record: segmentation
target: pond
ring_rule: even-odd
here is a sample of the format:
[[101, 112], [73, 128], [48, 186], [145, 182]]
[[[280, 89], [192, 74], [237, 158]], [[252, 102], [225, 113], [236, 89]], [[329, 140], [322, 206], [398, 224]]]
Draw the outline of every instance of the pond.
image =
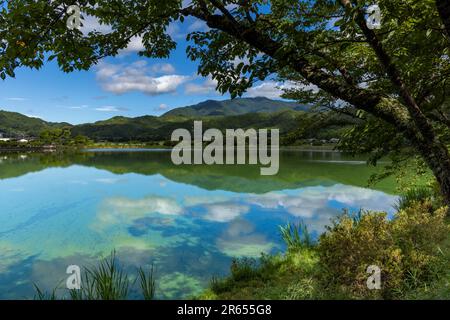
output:
[[374, 170], [366, 165], [364, 159], [354, 159], [337, 152], [323, 151], [285, 151], [281, 153], [279, 174], [272, 176], [260, 176], [260, 166], [236, 165], [209, 166], [205, 165], [176, 166], [171, 163], [170, 152], [158, 150], [92, 150], [73, 154], [0, 154], [0, 299], [33, 299], [35, 283], [42, 289], [51, 290], [60, 284], [63, 288], [67, 277], [66, 268], [70, 265], [91, 266], [115, 250], [119, 260], [126, 270], [132, 272], [139, 266], [147, 268], [154, 264], [156, 268], [157, 297], [161, 299], [187, 298], [202, 291], [213, 276], [227, 275], [233, 257], [259, 257], [261, 253], [276, 253], [286, 249], [279, 234], [279, 226], [291, 222], [304, 221], [314, 237], [319, 236], [332, 218], [340, 214], [344, 208], [354, 211], [367, 209], [393, 212], [393, 205], [397, 199], [393, 180], [388, 179], [371, 188], [367, 188], [367, 182]]

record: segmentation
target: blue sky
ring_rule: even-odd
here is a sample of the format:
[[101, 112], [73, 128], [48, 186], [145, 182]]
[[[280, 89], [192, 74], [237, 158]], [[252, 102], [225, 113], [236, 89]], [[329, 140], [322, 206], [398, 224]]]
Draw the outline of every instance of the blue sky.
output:
[[[160, 115], [174, 108], [195, 104], [208, 99], [229, 99], [228, 95], [222, 96], [215, 91], [215, 83], [210, 79], [197, 76], [197, 63], [191, 61], [186, 57], [185, 50], [187, 44], [185, 40], [186, 33], [206, 29], [206, 25], [188, 18], [183, 24], [178, 22], [170, 26], [169, 32], [178, 43], [178, 47], [168, 60], [141, 58], [137, 54], [141, 45], [140, 38], [133, 39], [128, 48], [115, 58], [107, 58], [88, 71], [66, 74], [59, 70], [56, 62], [47, 62], [41, 70], [20, 69], [16, 71], [16, 77], [0, 82], [0, 109], [17, 112], [49, 121], [66, 121], [74, 124], [97, 121], [119, 115], [131, 117], [143, 115]], [[281, 84], [270, 81], [256, 84], [246, 95], [250, 97], [263, 96], [274, 99], [279, 98]], [[108, 27], [100, 24], [94, 19], [88, 16], [84, 21], [83, 31], [87, 32], [94, 29], [108, 33]]]

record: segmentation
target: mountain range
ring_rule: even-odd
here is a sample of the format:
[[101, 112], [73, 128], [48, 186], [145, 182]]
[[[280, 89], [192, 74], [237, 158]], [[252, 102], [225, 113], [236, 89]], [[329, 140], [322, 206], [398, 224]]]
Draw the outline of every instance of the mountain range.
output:
[[221, 101], [209, 100], [202, 102], [196, 105], [173, 109], [164, 114], [163, 117], [174, 116], [194, 117], [201, 116], [227, 116], [240, 115], [250, 113], [272, 113], [286, 111], [308, 111], [310, 107], [293, 102], [288, 102], [268, 99], [268, 98], [259, 97], [257, 98], [245, 98]]
[[279, 128], [282, 133], [294, 129], [297, 124], [296, 118], [308, 110], [308, 106], [292, 102], [276, 101], [265, 98], [243, 98], [223, 101], [208, 100], [195, 105], [174, 109], [160, 116], [144, 116], [133, 118], [118, 116], [107, 120], [84, 124], [74, 125], [67, 123], [58, 123], [48, 122], [41, 119], [29, 117], [16, 112], [0, 111], [0, 134], [10, 137], [31, 136], [38, 136], [40, 132], [46, 129], [66, 127], [70, 127], [73, 135], [84, 135], [97, 141], [157, 141], [168, 140], [174, 129], [181, 128], [191, 129], [193, 120], [203, 120], [204, 129], [213, 128], [223, 129], [230, 128], [267, 128], [274, 127]]

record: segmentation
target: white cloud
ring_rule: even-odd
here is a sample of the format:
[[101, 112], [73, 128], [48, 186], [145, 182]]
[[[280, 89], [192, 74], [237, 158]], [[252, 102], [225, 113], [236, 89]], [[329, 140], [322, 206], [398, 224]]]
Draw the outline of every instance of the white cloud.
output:
[[268, 241], [264, 235], [256, 232], [254, 225], [247, 221], [240, 219], [236, 219], [228, 224], [227, 228], [219, 238], [217, 239], [216, 244], [219, 250], [223, 252], [223, 253], [232, 257], [239, 257], [243, 256], [250, 257], [259, 257], [262, 252], [269, 252], [276, 245], [273, 243]]
[[96, 181], [96, 182], [104, 184], [115, 184], [121, 181], [121, 179], [115, 178], [99, 178], [94, 180]]
[[166, 110], [170, 107], [166, 104], [160, 104], [158, 108], [158, 110], [162, 110], [160, 111], [165, 110]]
[[306, 191], [296, 195], [288, 195], [276, 193], [269, 193], [265, 195], [255, 196], [249, 199], [249, 202], [260, 206], [267, 209], [274, 209], [281, 208], [292, 215], [298, 217], [305, 218], [309, 218], [313, 217], [318, 209], [327, 207], [327, 194], [320, 191], [305, 189]]
[[249, 198], [248, 202], [266, 209], [282, 209], [294, 216], [304, 219], [307, 224], [314, 224], [315, 231], [321, 231], [326, 224], [329, 224], [329, 220], [335, 213], [339, 213], [341, 209], [346, 208], [365, 209], [370, 210], [392, 212], [392, 204], [396, 202], [397, 197], [386, 194], [382, 192], [369, 189], [343, 185], [335, 185], [328, 187], [308, 187], [303, 189], [297, 194], [270, 193], [263, 195], [256, 195]]
[[105, 63], [100, 63], [96, 72], [96, 75], [98, 79], [105, 79], [105, 80], [113, 76], [120, 71], [120, 66], [116, 65], [109, 64]]
[[133, 199], [121, 197], [115, 197], [107, 199], [104, 201], [96, 217], [96, 219], [93, 225], [96, 229], [102, 229], [106, 227], [116, 225], [120, 226], [132, 224], [136, 219], [152, 216], [153, 214], [172, 215], [179, 215], [183, 213], [183, 208], [177, 204], [176, 200], [170, 198], [155, 196], [151, 196], [141, 199]]
[[206, 25], [206, 23], [200, 20], [197, 19], [193, 21], [194, 22], [190, 24], [187, 30], [188, 30], [188, 32], [202, 31], [206, 31], [210, 28]]
[[166, 31], [169, 36], [173, 39], [181, 39], [186, 37], [186, 35], [184, 31], [180, 28], [180, 24], [177, 22], [172, 22], [174, 23], [170, 23]]
[[248, 97], [265, 97], [271, 99], [280, 99], [280, 97], [284, 92], [284, 90], [295, 89], [310, 90], [317, 91], [318, 89], [316, 86], [312, 85], [307, 86], [295, 84], [294, 82], [290, 81], [282, 82], [278, 82], [269, 80], [262, 83], [247, 90], [246, 95]]
[[[164, 75], [156, 77], [151, 74], [152, 70], [152, 67], [148, 67], [146, 61], [141, 60], [128, 65], [113, 65], [102, 62], [97, 69], [97, 79], [104, 90], [112, 93], [119, 94], [136, 91], [142, 92], [148, 95], [157, 95], [175, 92], [179, 86], [189, 80], [190, 77], [181, 75], [173, 74]], [[164, 69], [169, 70], [169, 66], [159, 67], [160, 70]]]
[[103, 106], [101, 107], [95, 108], [96, 111], [105, 112], [114, 112], [127, 111], [127, 109], [125, 108], [113, 106]]
[[168, 63], [158, 63], [160, 64], [155, 64], [150, 67], [151, 71], [155, 73], [159, 73], [166, 74], [175, 73], [175, 68], [172, 64]]
[[397, 196], [388, 195], [381, 192], [369, 189], [359, 188], [347, 186], [341, 186], [340, 188], [330, 189], [328, 196], [328, 200], [333, 200], [346, 205], [349, 206], [367, 209], [379, 211], [384, 211], [388, 212], [393, 210], [392, 206], [398, 198]]
[[110, 25], [100, 23], [97, 17], [92, 16], [88, 15], [83, 15], [82, 25], [80, 29], [82, 33], [86, 35], [90, 32], [95, 31], [99, 32], [103, 34], [107, 34], [112, 32], [112, 29]]
[[217, 203], [221, 202], [225, 202], [230, 199], [229, 198], [229, 197], [221, 195], [201, 195], [197, 196], [186, 196], [184, 199], [184, 205], [187, 206], [195, 206], [200, 205]]
[[171, 93], [175, 91], [179, 85], [186, 81], [186, 77], [177, 75], [172, 75], [164, 76], [153, 78], [143, 75], [134, 78], [126, 77], [117, 77], [114, 82], [102, 85], [105, 90], [111, 92], [118, 94], [122, 94], [127, 92], [136, 91], [140, 91], [150, 95], [155, 95], [167, 93]]
[[42, 119], [42, 117], [36, 115], [30, 114], [23, 114], [26, 116], [30, 118], [33, 118]]
[[131, 53], [140, 52], [138, 51], [143, 51], [145, 48], [143, 44], [143, 42], [142, 37], [138, 36], [135, 36], [131, 38], [127, 48], [120, 50], [119, 54], [121, 55], [125, 55]]
[[240, 63], [244, 63], [245, 65], [249, 65], [250, 63], [250, 61], [248, 57], [241, 58], [239, 57], [234, 57], [236, 58], [232, 61], [231, 62], [233, 63], [234, 67], [237, 67]]
[[6, 98], [6, 100], [10, 101], [14, 101], [19, 102], [26, 101], [29, 99], [18, 97], [12, 97], [10, 98]]
[[280, 99], [280, 97], [283, 93], [283, 89], [288, 89], [294, 87], [294, 83], [290, 82], [283, 83], [272, 81], [267, 81], [262, 83], [247, 90], [246, 96], [251, 97], [265, 97], [271, 99]]
[[214, 93], [219, 94], [216, 90], [217, 85], [217, 81], [212, 79], [213, 78], [209, 77], [208, 78], [201, 83], [202, 84], [190, 83], [185, 86], [185, 93], [188, 94], [192, 95], [207, 94], [212, 94]]
[[74, 110], [78, 110], [85, 109], [89, 107], [88, 105], [82, 105], [78, 106], [67, 106], [66, 108]]
[[240, 216], [248, 212], [249, 211], [249, 207], [245, 205], [236, 204], [232, 203], [220, 203], [216, 204], [208, 204], [204, 206], [207, 211], [205, 218], [207, 220], [218, 222], [227, 222], [231, 221]]

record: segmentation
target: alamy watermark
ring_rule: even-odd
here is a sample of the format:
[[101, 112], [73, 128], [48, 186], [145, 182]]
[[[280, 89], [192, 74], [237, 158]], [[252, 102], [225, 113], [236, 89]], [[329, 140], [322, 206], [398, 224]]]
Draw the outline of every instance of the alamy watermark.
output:
[[66, 285], [67, 289], [72, 290], [80, 290], [81, 288], [81, 270], [79, 266], [77, 265], [71, 265], [67, 267], [66, 272], [66, 273], [70, 275], [67, 279], [66, 281]]
[[368, 15], [368, 17], [366, 21], [367, 27], [372, 30], [375, 29], [380, 29], [381, 27], [381, 22], [382, 18], [381, 11], [380, 7], [376, 4], [372, 5], [367, 8], [366, 12]]
[[372, 265], [367, 268], [366, 272], [371, 275], [367, 278], [367, 288], [370, 290], [380, 290], [381, 288], [381, 268], [375, 265]]
[[[66, 281], [66, 288], [70, 290], [81, 290], [81, 268], [77, 265], [71, 265], [67, 267], [66, 272], [69, 276]], [[369, 290], [381, 290], [381, 268], [375, 265], [371, 265], [367, 267], [366, 272], [371, 275], [367, 279], [366, 285]]]
[[[179, 142], [172, 150], [171, 157], [172, 161], [175, 165], [188, 164], [205, 164], [210, 165], [217, 164], [221, 165], [226, 164], [255, 165], [260, 164], [268, 167], [262, 167], [260, 170], [261, 175], [276, 175], [279, 170], [279, 129], [261, 129], [257, 131], [254, 129], [226, 129], [224, 138], [223, 133], [217, 129], [208, 129], [203, 134], [203, 125], [202, 121], [194, 121], [193, 135], [193, 139], [190, 131], [186, 129], [177, 129], [172, 133], [171, 140], [174, 142]], [[269, 130], [270, 132], [270, 153], [269, 150]], [[204, 142], [210, 142], [205, 147]]]
[[[368, 16], [366, 20], [366, 24], [368, 28], [372, 30], [381, 28], [381, 22], [382, 18], [381, 11], [380, 7], [376, 4], [370, 6], [366, 9], [366, 13]], [[69, 16], [66, 22], [67, 28], [70, 30], [76, 29], [80, 29], [81, 25], [81, 8], [77, 5], [72, 5], [67, 8], [66, 12]]]
[[75, 5], [72, 5], [67, 8], [66, 12], [69, 16], [66, 22], [66, 25], [69, 30], [80, 29], [81, 25], [81, 11], [79, 6]]

